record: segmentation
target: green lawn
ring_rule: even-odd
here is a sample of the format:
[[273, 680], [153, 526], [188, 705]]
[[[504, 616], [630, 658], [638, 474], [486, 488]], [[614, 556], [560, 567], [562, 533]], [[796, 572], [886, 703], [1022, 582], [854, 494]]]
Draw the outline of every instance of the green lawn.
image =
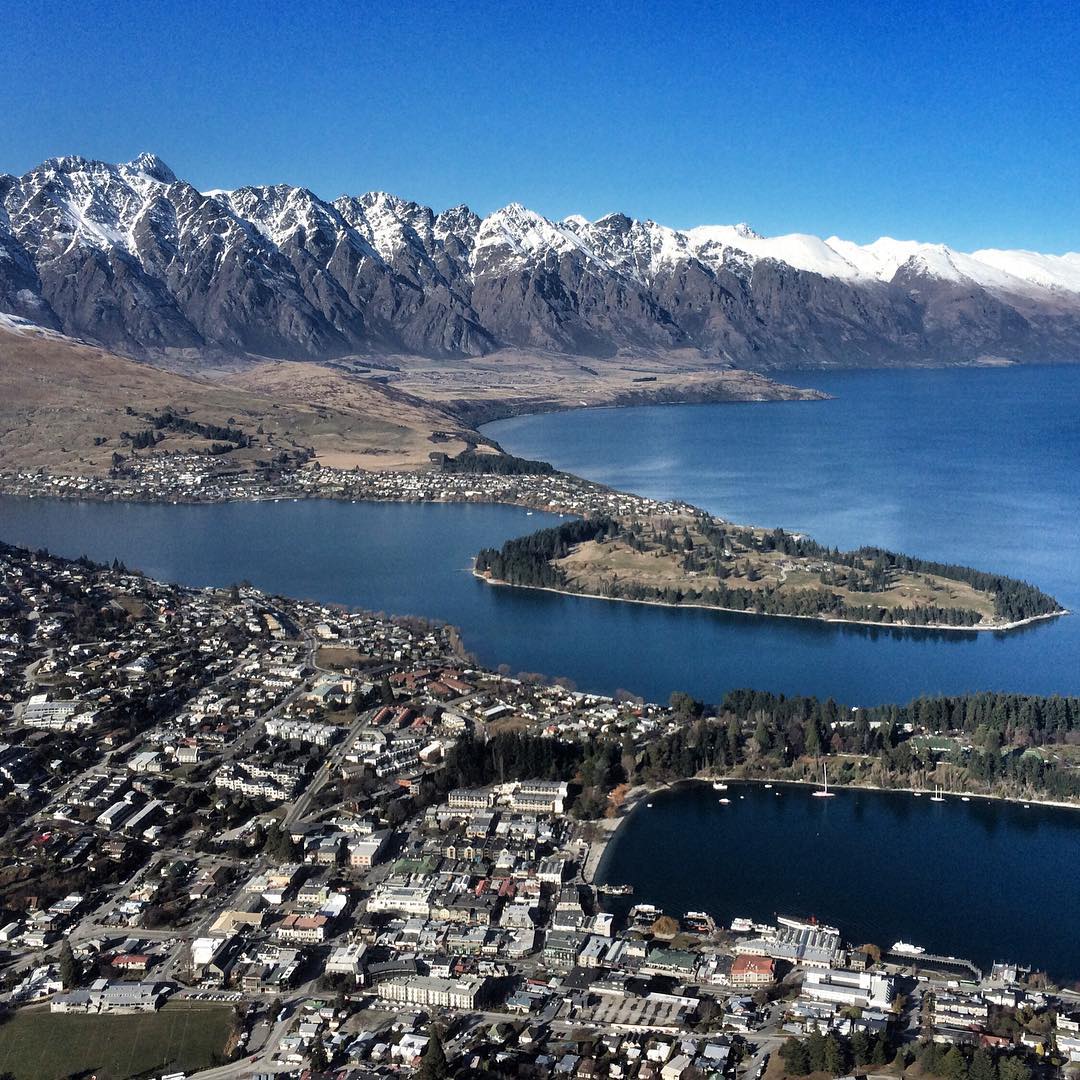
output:
[[75, 1074], [97, 1075], [98, 1080], [124, 1080], [131, 1077], [181, 1071], [189, 1073], [212, 1064], [215, 1056], [223, 1051], [234, 1024], [233, 1008], [176, 1002], [155, 1013], [111, 1016], [51, 1014], [46, 1006], [20, 1010], [0, 1027], [0, 1073], [11, 1073], [18, 1080], [62, 1080]]

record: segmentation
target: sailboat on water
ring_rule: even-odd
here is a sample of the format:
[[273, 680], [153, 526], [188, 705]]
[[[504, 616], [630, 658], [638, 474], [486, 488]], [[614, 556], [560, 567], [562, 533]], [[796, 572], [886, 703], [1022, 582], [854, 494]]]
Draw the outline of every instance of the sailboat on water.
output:
[[942, 802], [946, 801], [939, 785], [935, 785], [935, 794], [931, 797], [930, 801], [937, 802]]
[[823, 763], [823, 789], [812, 792], [813, 797], [825, 798], [834, 797], [836, 792], [830, 792], [828, 788], [827, 763]]

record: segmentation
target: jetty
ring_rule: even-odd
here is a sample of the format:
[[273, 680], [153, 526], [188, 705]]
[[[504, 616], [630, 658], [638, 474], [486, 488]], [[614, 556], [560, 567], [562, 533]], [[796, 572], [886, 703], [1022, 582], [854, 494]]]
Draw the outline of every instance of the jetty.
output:
[[983, 972], [971, 961], [955, 957], [937, 955], [925, 952], [916, 953], [905, 951], [892, 950], [882, 951], [882, 962], [902, 967], [930, 971], [965, 979], [981, 982], [983, 978]]

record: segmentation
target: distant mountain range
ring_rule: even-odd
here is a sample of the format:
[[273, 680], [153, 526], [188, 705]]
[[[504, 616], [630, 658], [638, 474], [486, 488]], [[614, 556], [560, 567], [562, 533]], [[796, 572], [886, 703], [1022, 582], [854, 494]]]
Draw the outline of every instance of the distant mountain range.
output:
[[306, 189], [279, 185], [204, 192], [179, 179], [160, 159], [146, 154], [119, 166], [76, 157], [52, 158], [21, 177], [0, 175], [0, 310], [132, 356], [163, 362], [179, 355], [211, 362], [241, 356], [312, 360], [400, 354], [440, 357], [480, 356], [508, 347], [595, 357], [690, 350], [711, 361], [754, 369], [969, 362], [991, 358], [1031, 362], [1080, 360], [1080, 254], [1054, 256], [1022, 251], [982, 250], [967, 255], [939, 245], [882, 239], [867, 245], [797, 234], [766, 239], [743, 224], [678, 230], [619, 214], [552, 221], [515, 203], [482, 218], [463, 205], [441, 212], [380, 192], [325, 202]]

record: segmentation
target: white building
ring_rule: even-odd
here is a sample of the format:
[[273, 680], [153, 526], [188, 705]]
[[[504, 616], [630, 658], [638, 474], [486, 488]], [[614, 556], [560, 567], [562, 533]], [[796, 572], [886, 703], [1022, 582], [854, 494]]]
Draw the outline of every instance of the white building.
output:
[[568, 794], [568, 786], [565, 782], [523, 781], [517, 784], [511, 796], [511, 808], [517, 812], [560, 814], [564, 812], [565, 804]]
[[887, 1008], [893, 999], [895, 993], [894, 980], [889, 976], [877, 973], [829, 969], [822, 970], [812, 969], [807, 971], [802, 990], [802, 995], [812, 1000], [831, 1003], [846, 1007], [871, 1008]]
[[369, 837], [350, 841], [348, 848], [348, 859], [350, 867], [365, 869], [375, 865], [386, 846], [390, 836], [390, 832], [386, 830], [374, 833]]
[[430, 917], [433, 892], [432, 888], [386, 885], [382, 885], [374, 891], [367, 903], [367, 910], [372, 913], [390, 912], [421, 916], [425, 918]]
[[455, 980], [425, 976], [412, 976], [389, 979], [378, 984], [379, 995], [386, 999], [412, 1005], [465, 1009], [475, 1009], [481, 997], [486, 980], [478, 978], [466, 978]]

